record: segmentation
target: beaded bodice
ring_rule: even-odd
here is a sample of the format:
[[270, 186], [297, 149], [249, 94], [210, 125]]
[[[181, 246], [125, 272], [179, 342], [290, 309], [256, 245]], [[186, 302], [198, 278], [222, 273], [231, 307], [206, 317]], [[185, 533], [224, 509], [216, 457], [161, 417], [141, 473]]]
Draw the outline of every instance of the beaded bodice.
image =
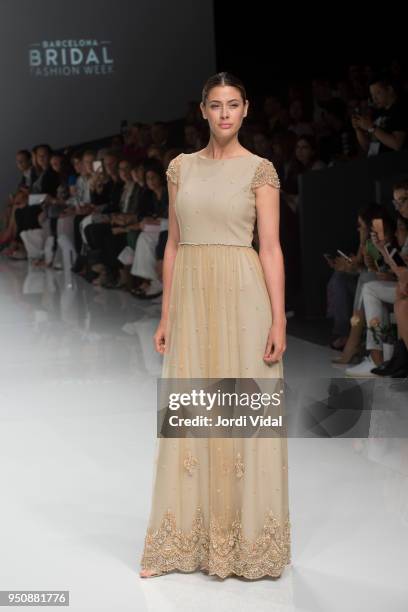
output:
[[226, 159], [211, 159], [203, 156], [198, 152], [187, 154], [181, 153], [171, 161], [166, 172], [168, 179], [178, 185], [177, 195], [175, 201], [175, 209], [180, 231], [180, 244], [220, 244], [251, 247], [256, 217], [256, 199], [255, 190], [265, 184], [271, 184], [275, 189], [280, 189], [280, 182], [272, 162], [255, 154]]

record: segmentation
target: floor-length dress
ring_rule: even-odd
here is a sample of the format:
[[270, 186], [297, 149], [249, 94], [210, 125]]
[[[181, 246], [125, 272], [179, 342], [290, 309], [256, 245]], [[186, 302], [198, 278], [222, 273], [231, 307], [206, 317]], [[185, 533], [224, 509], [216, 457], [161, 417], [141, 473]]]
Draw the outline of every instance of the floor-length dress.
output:
[[[278, 189], [281, 184], [271, 161], [254, 154], [249, 154], [227, 159], [210, 159], [196, 152], [178, 155], [168, 165], [167, 178], [178, 185], [175, 208], [180, 231], [180, 239], [173, 270], [162, 378], [283, 378], [282, 361], [267, 365], [263, 357], [272, 317], [271, 304], [258, 254], [252, 246], [256, 213], [254, 188], [267, 183]], [[152, 504], [141, 563], [142, 568], [165, 572], [173, 570], [188, 571], [201, 570], [224, 578], [232, 574], [254, 579], [267, 575], [277, 577], [290, 562], [290, 528], [288, 494], [287, 438], [160, 438], [157, 444]]]

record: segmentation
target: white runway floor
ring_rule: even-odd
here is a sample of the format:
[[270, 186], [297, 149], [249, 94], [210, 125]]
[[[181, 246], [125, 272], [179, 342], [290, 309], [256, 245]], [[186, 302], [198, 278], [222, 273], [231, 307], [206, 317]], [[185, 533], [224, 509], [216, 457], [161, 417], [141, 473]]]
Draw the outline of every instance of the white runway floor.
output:
[[[0, 328], [1, 332], [0, 403], [0, 484], [1, 490], [0, 545], [0, 590], [70, 590], [70, 610], [84, 612], [97, 611], [180, 612], [208, 610], [217, 611], [406, 612], [408, 605], [408, 445], [405, 440], [389, 440], [323, 439], [289, 439], [289, 472], [292, 537], [292, 564], [279, 580], [248, 581], [235, 578], [220, 580], [201, 573], [173, 574], [146, 580], [139, 579], [139, 564], [150, 505], [156, 428], [155, 383], [161, 371], [161, 357], [154, 352], [152, 338], [160, 312], [160, 303], [138, 301], [122, 291], [97, 290], [77, 277], [67, 278], [63, 272], [28, 270], [27, 262], [10, 262], [0, 256]], [[290, 337], [285, 358], [286, 375], [338, 376], [329, 364], [332, 350]]]

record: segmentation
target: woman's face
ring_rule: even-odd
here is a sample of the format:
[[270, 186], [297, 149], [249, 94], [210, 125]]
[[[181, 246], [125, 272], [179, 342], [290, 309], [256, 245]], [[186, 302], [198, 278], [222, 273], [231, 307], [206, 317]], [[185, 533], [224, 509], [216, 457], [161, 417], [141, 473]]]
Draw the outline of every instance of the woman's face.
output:
[[408, 230], [406, 225], [401, 219], [397, 219], [397, 225], [395, 235], [399, 246], [402, 247], [404, 244], [408, 236]]
[[144, 184], [144, 169], [142, 164], [141, 164], [137, 166], [133, 168], [132, 167], [131, 173], [132, 179], [135, 183]]
[[110, 176], [117, 176], [118, 172], [118, 161], [116, 156], [107, 154], [103, 157], [103, 166], [106, 173]]
[[295, 153], [296, 158], [303, 164], [308, 164], [311, 160], [313, 156], [313, 149], [307, 141], [303, 140], [299, 140], [296, 146]]
[[146, 173], [146, 184], [149, 189], [154, 191], [160, 188], [161, 187], [161, 183], [159, 175], [154, 171], [149, 169]]
[[22, 153], [18, 153], [16, 156], [16, 164], [18, 169], [22, 172], [26, 171], [30, 166], [30, 158], [26, 156], [26, 155]]
[[72, 158], [71, 161], [72, 164], [74, 169], [77, 174], [80, 174], [82, 170], [82, 162], [80, 158]]
[[52, 168], [55, 172], [60, 173], [62, 169], [62, 158], [59, 156], [54, 155], [54, 156], [51, 157], [50, 164]]
[[87, 154], [83, 156], [82, 161], [82, 168], [84, 173], [87, 174], [92, 174], [93, 172], [93, 167], [92, 165], [95, 160], [95, 155], [93, 154]]
[[119, 175], [121, 180], [126, 183], [130, 181], [131, 179], [131, 167], [129, 162], [127, 161], [121, 161], [119, 165]]
[[41, 170], [46, 170], [49, 166], [49, 160], [50, 158], [48, 150], [44, 147], [39, 147], [36, 154], [36, 161]]
[[200, 103], [200, 107], [204, 118], [208, 120], [210, 131], [215, 136], [218, 141], [224, 141], [231, 140], [238, 132], [241, 126], [243, 119], [247, 114], [248, 106], [248, 101], [243, 102], [240, 91], [236, 87], [228, 86], [216, 86], [211, 89], [207, 97], [206, 104]]

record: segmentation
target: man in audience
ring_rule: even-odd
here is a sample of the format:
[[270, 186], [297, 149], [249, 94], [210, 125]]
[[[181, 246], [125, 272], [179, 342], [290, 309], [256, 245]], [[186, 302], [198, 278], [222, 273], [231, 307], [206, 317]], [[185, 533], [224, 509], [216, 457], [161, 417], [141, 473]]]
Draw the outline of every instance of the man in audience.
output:
[[407, 125], [407, 113], [404, 106], [397, 93], [396, 87], [388, 77], [375, 77], [370, 84], [370, 93], [377, 111], [375, 118], [368, 115], [361, 115], [357, 109], [353, 117], [352, 122], [359, 144], [369, 157], [391, 151], [399, 151], [406, 145]]

